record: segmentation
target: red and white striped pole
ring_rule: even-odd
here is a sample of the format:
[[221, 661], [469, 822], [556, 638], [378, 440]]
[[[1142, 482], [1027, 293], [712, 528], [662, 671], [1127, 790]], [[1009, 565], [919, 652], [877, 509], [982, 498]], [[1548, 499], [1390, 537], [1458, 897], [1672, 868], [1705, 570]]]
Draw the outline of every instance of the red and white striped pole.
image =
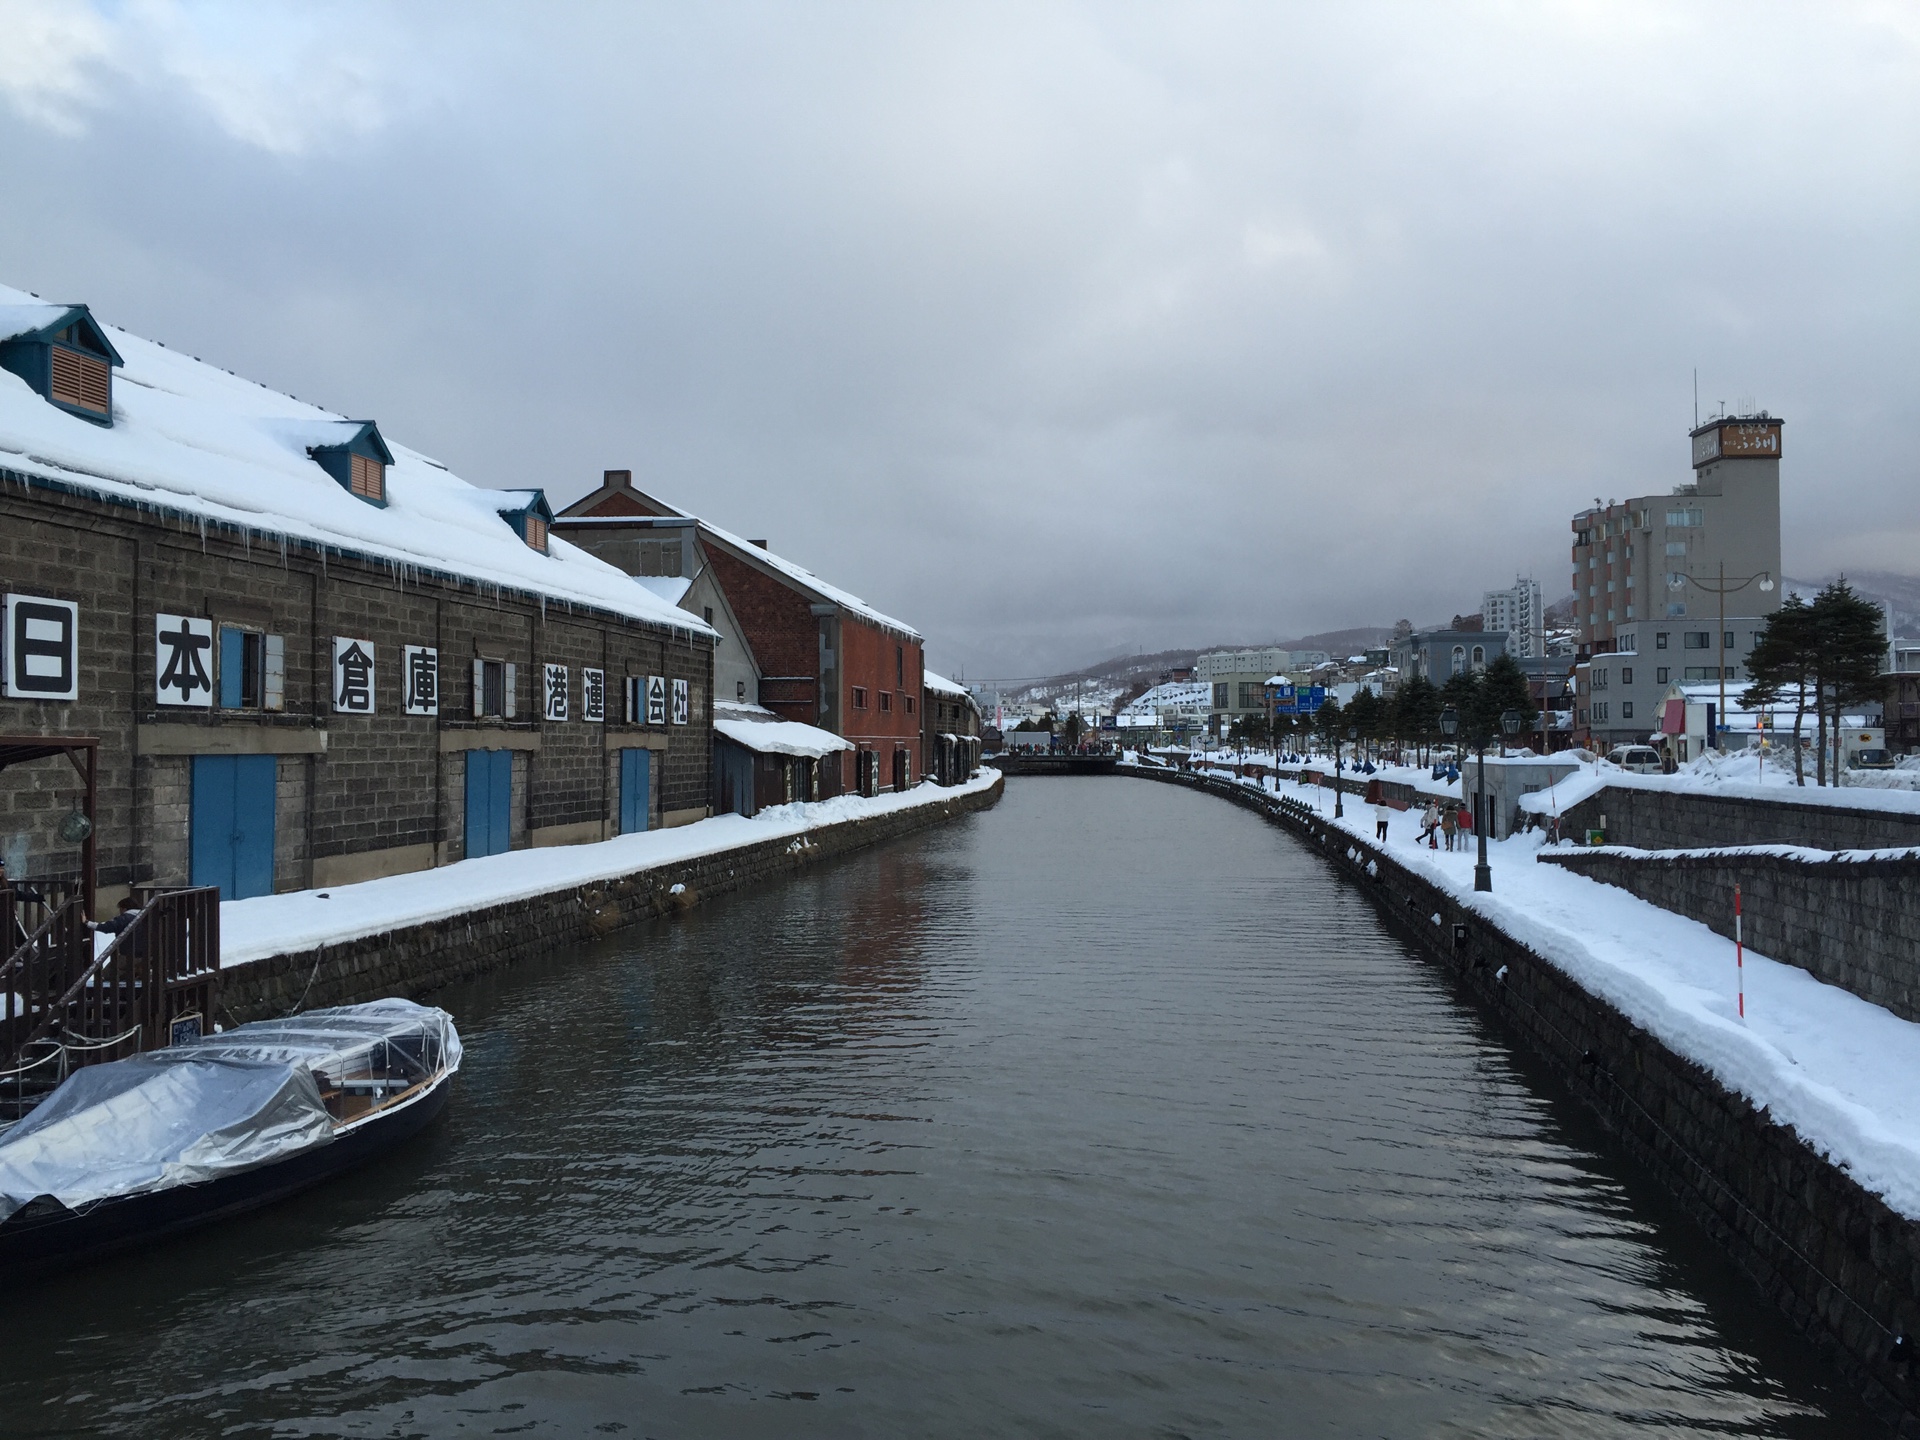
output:
[[1734, 888], [1734, 901], [1737, 981], [1738, 989], [1738, 1013], [1740, 1018], [1744, 1019], [1744, 983], [1741, 888], [1737, 883]]

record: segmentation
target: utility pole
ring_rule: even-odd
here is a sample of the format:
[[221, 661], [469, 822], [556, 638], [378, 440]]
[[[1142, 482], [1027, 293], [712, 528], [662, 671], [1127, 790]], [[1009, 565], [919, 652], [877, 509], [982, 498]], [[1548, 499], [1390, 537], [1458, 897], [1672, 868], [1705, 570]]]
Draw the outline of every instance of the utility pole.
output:
[[1762, 572], [1730, 585], [1726, 582], [1724, 560], [1718, 564], [1718, 584], [1710, 585], [1689, 575], [1683, 576], [1687, 582], [1718, 597], [1718, 626], [1716, 633], [1717, 674], [1719, 689], [1719, 704], [1713, 733], [1708, 740], [1714, 748], [1719, 749], [1719, 732], [1726, 726], [1725, 597], [1758, 581], [1760, 590], [1770, 592], [1775, 587], [1770, 572]]

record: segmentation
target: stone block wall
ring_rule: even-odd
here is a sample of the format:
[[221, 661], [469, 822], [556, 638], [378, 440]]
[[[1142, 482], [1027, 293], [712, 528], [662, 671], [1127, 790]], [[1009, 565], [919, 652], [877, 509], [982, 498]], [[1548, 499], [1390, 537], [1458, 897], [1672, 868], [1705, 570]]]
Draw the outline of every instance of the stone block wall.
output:
[[[656, 815], [698, 818], [709, 799], [711, 649], [675, 623], [656, 624], [432, 572], [417, 572], [101, 498], [0, 469], [0, 590], [72, 601], [80, 606], [80, 696], [68, 704], [0, 698], [0, 733], [98, 736], [97, 862], [105, 905], [127, 884], [189, 879], [192, 754], [278, 754], [274, 884], [286, 890], [350, 872], [390, 873], [461, 856], [464, 766], [448, 743], [474, 727], [509, 730], [523, 746], [514, 763], [513, 844], [529, 843], [529, 825], [552, 827], [552, 838], [597, 838], [616, 811], [602, 758], [625, 727], [620, 682], [628, 672], [689, 680], [691, 723], [654, 730]], [[155, 695], [155, 613], [183, 614], [281, 637], [285, 648], [284, 711], [159, 706]], [[69, 763], [56, 757], [0, 772], [0, 852], [21, 875], [70, 876], [79, 870], [78, 848], [57, 840], [56, 827], [81, 788]], [[331, 655], [335, 635], [370, 639], [376, 651], [374, 715], [333, 712]], [[434, 646], [441, 662], [438, 717], [403, 713], [402, 646]], [[475, 719], [471, 676], [475, 657], [516, 665], [516, 716]], [[569, 665], [574, 718], [548, 726], [539, 719], [535, 671], [548, 659]], [[580, 670], [589, 663], [608, 672], [608, 723], [579, 720]]]
[[1126, 773], [1201, 789], [1264, 814], [1321, 854], [1334, 871], [1370, 895], [1389, 927], [1450, 974], [1466, 997], [1498, 1020], [1516, 1043], [1544, 1062], [1561, 1083], [1735, 1260], [1786, 1315], [1825, 1351], [1895, 1434], [1920, 1437], [1920, 1380], [1893, 1342], [1920, 1327], [1920, 1225], [1894, 1211], [1789, 1128], [1775, 1123], [1701, 1067], [1676, 1054], [1541, 957], [1369, 843], [1333, 828], [1306, 806], [1261, 796], [1234, 784], [1176, 772], [1133, 770]]
[[1797, 966], [1909, 1020], [1920, 1020], [1920, 852], [1901, 857], [1855, 860], [1842, 857], [1814, 858], [1775, 854], [1684, 854], [1629, 852], [1611, 848], [1542, 851], [1537, 859], [1621, 888], [1663, 908], [1698, 921], [1731, 940], [1734, 933], [1734, 887], [1741, 887], [1744, 943], [1768, 957]]

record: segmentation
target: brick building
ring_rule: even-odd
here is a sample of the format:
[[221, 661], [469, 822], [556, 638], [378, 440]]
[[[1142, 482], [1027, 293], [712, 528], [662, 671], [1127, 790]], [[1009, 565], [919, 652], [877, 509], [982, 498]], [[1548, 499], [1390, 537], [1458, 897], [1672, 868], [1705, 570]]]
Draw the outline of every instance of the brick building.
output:
[[718, 631], [715, 667], [720, 696], [736, 704], [756, 704], [784, 717], [822, 728], [851, 742], [854, 750], [822, 759], [821, 794], [909, 788], [928, 772], [921, 752], [922, 640], [917, 632], [769, 550], [763, 541], [741, 539], [633, 487], [630, 470], [605, 471], [601, 487], [559, 513], [554, 531], [631, 573]]
[[928, 774], [940, 784], [959, 784], [970, 778], [977, 769], [982, 746], [982, 719], [978, 702], [965, 687], [928, 669], [923, 671], [922, 724], [922, 753], [926, 758]]
[[[347, 420], [96, 322], [85, 306], [51, 305], [0, 287], [0, 588], [6, 596], [0, 735], [98, 738], [97, 864], [103, 905], [131, 884], [219, 884], [227, 898], [351, 882], [524, 846], [579, 842], [707, 814], [714, 632], [611, 567], [550, 536], [551, 512], [540, 492], [482, 490], [383, 438], [374, 422]], [[0, 770], [0, 852], [14, 878], [73, 872], [73, 769], [45, 760]]]

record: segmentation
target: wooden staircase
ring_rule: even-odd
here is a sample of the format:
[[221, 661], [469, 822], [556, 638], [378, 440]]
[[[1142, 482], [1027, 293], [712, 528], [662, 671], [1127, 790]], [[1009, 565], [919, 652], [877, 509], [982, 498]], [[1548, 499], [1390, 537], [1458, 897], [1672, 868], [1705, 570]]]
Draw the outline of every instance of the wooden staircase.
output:
[[26, 1113], [76, 1068], [162, 1047], [210, 1032], [219, 979], [219, 889], [210, 887], [153, 890], [128, 924], [103, 947], [87, 922], [83, 897], [52, 884], [0, 888], [0, 936], [16, 942], [0, 970], [0, 1121]]

